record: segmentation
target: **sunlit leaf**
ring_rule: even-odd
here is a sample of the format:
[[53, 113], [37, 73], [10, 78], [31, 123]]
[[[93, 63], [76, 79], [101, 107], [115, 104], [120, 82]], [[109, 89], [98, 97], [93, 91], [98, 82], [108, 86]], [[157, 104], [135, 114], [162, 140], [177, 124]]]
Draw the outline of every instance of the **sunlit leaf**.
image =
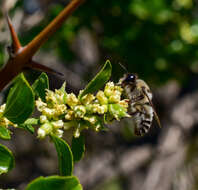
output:
[[32, 118], [28, 118], [30, 119], [27, 119], [24, 123], [19, 125], [19, 126], [17, 127], [22, 128], [28, 131], [33, 134], [34, 132], [34, 127], [31, 125], [38, 125], [39, 119]]
[[11, 170], [14, 166], [14, 158], [11, 151], [6, 147], [0, 144], [0, 174], [6, 173]]
[[51, 176], [49, 177], [40, 177], [31, 182], [27, 187], [26, 190], [56, 190], [54, 189], [61, 190], [82, 190], [82, 187], [78, 180], [75, 176], [69, 176], [65, 177], [59, 176]]
[[104, 86], [105, 83], [110, 79], [111, 75], [112, 68], [111, 64], [109, 60], [107, 60], [105, 64], [98, 74], [96, 75], [94, 79], [90, 81], [86, 87], [79, 96], [79, 98], [81, 98], [85, 95], [89, 93], [93, 93]]
[[0, 138], [5, 139], [3, 140], [7, 140], [11, 139], [10, 132], [6, 127], [2, 126], [0, 126]]
[[32, 87], [34, 91], [36, 96], [39, 97], [44, 101], [45, 101], [45, 89], [49, 89], [49, 82], [48, 77], [46, 73], [42, 73], [34, 83], [32, 86]]
[[17, 79], [15, 84], [11, 89], [8, 96], [6, 104], [6, 107], [4, 112], [4, 116], [14, 123], [15, 123], [19, 124], [24, 122], [32, 113], [34, 109], [34, 94], [32, 89], [29, 84], [25, 78], [23, 74], [21, 74]]

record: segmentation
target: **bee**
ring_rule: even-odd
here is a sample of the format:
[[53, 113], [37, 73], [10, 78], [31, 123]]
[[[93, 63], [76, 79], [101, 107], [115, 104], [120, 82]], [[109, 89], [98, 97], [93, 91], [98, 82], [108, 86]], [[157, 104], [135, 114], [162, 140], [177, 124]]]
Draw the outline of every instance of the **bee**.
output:
[[138, 78], [137, 74], [133, 74], [127, 73], [120, 79], [118, 84], [124, 89], [124, 92], [127, 99], [129, 99], [129, 106], [128, 111], [131, 116], [132, 116], [135, 128], [134, 131], [137, 136], [142, 136], [147, 133], [150, 129], [152, 124], [153, 118], [154, 116], [160, 128], [161, 124], [152, 102], [152, 93], [149, 87], [146, 83], [146, 82]]

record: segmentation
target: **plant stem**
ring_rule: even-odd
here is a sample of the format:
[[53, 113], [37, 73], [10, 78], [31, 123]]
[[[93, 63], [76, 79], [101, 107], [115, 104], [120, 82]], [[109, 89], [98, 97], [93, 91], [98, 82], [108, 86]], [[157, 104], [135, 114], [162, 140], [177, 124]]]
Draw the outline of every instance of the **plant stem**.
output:
[[32, 63], [32, 58], [44, 42], [46, 42], [50, 36], [56, 32], [57, 30], [63, 23], [74, 11], [84, 0], [72, 0], [57, 17], [32, 40], [29, 44], [22, 48], [19, 41], [16, 33], [14, 30], [8, 17], [7, 18], [8, 24], [13, 42], [13, 46], [15, 51], [15, 55], [9, 59], [7, 63], [0, 71], [0, 91], [2, 91], [4, 87], [20, 73], [22, 72], [25, 67], [27, 67], [28, 63]]

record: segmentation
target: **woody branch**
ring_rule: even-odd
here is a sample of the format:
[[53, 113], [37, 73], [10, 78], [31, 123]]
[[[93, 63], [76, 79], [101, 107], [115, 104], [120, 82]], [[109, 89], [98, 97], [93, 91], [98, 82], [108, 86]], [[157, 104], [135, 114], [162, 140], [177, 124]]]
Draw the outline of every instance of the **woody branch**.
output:
[[[22, 72], [25, 67], [28, 67], [28, 65], [33, 66], [32, 64], [33, 64], [32, 58], [44, 42], [46, 42], [49, 37], [57, 31], [57, 30], [63, 23], [76, 9], [83, 1], [84, 0], [72, 0], [56, 18], [28, 44], [24, 47], [21, 47], [21, 46], [16, 33], [8, 17], [7, 16], [7, 20], [11, 35], [13, 43], [12, 45], [13, 49], [13, 53], [10, 57], [7, 63], [0, 71], [0, 91], [2, 91], [5, 86], [15, 78], [18, 74]], [[47, 69], [50, 69], [45, 66], [42, 67]]]

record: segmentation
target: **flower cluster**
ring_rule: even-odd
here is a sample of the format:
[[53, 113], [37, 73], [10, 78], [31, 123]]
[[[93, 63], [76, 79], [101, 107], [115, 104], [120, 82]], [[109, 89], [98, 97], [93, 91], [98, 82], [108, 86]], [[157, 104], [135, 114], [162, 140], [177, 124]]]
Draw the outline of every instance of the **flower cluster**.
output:
[[[121, 97], [123, 90], [121, 87], [116, 85], [112, 82], [108, 82], [105, 87], [103, 91], [101, 90], [95, 95], [89, 93], [82, 97], [76, 95], [72, 93], [67, 93], [65, 90], [65, 84], [58, 90], [53, 91], [49, 90], [46, 91], [46, 96], [44, 101], [39, 98], [36, 102], [36, 106], [39, 112], [41, 112], [40, 120], [41, 126], [38, 130], [38, 137], [43, 138], [47, 135], [53, 133], [60, 137], [63, 135], [63, 131], [71, 128], [72, 126], [74, 129], [74, 137], [80, 137], [80, 132], [84, 129], [92, 129], [96, 131], [104, 130], [106, 124], [107, 124], [114, 120], [119, 120], [124, 117], [131, 117], [127, 113], [128, 103], [128, 99], [121, 99]], [[81, 91], [79, 95], [83, 92]]]

